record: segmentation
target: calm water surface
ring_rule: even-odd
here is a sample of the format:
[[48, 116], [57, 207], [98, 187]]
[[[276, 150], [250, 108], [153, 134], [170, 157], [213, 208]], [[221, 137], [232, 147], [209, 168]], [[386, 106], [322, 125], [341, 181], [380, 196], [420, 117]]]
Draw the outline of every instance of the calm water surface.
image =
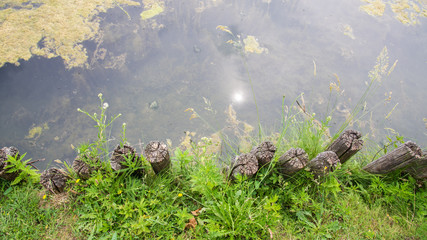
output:
[[[15, 146], [34, 159], [46, 158], [41, 168], [56, 158], [70, 162], [76, 155], [71, 147], [94, 139], [96, 132], [90, 119], [75, 109], [81, 108], [94, 113], [99, 105], [97, 96], [101, 91], [109, 105], [107, 114], [124, 114], [116, 121], [111, 134], [111, 144], [116, 145], [122, 123], [126, 121], [128, 141], [134, 145], [152, 140], [171, 140], [174, 147], [178, 146], [186, 131], [196, 131], [198, 137], [207, 136], [226, 125], [226, 109], [231, 103], [239, 118], [253, 125], [257, 124], [257, 115], [250, 84], [252, 80], [262, 125], [269, 129], [279, 128], [283, 95], [287, 105], [291, 105], [299, 94], [304, 93], [306, 107], [321, 119], [332, 113], [332, 128], [336, 129], [344, 122], [346, 110], [353, 108], [365, 90], [369, 72], [375, 64], [376, 58], [386, 45], [391, 66], [398, 59], [394, 70], [369, 97], [366, 105], [369, 110], [376, 105], [372, 115], [367, 114], [355, 128], [369, 134], [378, 142], [385, 141], [385, 127], [391, 128], [425, 148], [427, 144], [427, 130], [423, 118], [427, 118], [426, 104], [427, 72], [427, 20], [422, 18], [417, 26], [407, 26], [396, 20], [389, 7], [383, 17], [373, 17], [358, 9], [363, 3], [357, 0], [347, 1], [332, 0], [316, 1], [303, 0], [275, 1], [166, 1], [166, 11], [150, 20], [142, 21], [139, 16], [141, 9], [127, 8], [131, 20], [119, 9], [112, 9], [102, 16], [103, 41], [99, 45], [89, 41], [84, 43], [89, 56], [90, 68], [65, 69], [61, 58], [49, 59], [34, 57], [18, 66], [8, 64], [0, 68], [0, 146]], [[242, 53], [242, 43], [249, 36], [255, 37], [263, 53]], [[329, 85], [339, 77], [341, 94], [332, 91], [332, 102]], [[197, 119], [189, 120], [191, 113], [183, 111], [193, 107], [207, 122]], [[42, 128], [42, 132], [31, 137], [29, 131], [36, 127]], [[234, 36], [217, 28], [218, 25], [228, 26]], [[380, 102], [389, 97], [391, 92], [391, 99], [388, 103]], [[227, 40], [233, 40], [236, 45], [228, 44]], [[396, 106], [391, 116], [384, 118]], [[150, 107], [155, 102], [159, 108]]]

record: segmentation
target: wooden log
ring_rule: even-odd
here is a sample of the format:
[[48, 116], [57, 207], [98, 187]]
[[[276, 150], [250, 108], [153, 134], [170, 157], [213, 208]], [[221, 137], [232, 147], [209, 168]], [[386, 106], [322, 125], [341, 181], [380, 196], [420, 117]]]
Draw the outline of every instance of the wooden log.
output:
[[338, 157], [335, 152], [331, 151], [327, 151], [320, 153], [312, 160], [307, 164], [307, 166], [312, 173], [314, 174], [315, 178], [318, 178], [319, 176], [323, 176], [332, 171], [333, 171], [336, 166], [340, 161]]
[[345, 130], [327, 149], [327, 151], [331, 151], [335, 152], [338, 157], [339, 158], [341, 163], [343, 164], [355, 154], [360, 150], [362, 149], [364, 143], [362, 139], [360, 139], [362, 135], [359, 131], [351, 130]]
[[416, 179], [421, 179], [419, 180], [426, 179], [427, 179], [427, 153], [426, 150], [420, 158], [414, 158], [414, 159], [411, 164], [408, 165], [404, 171], [404, 172], [408, 173]]
[[293, 175], [302, 169], [306, 166], [309, 160], [308, 155], [303, 149], [299, 148], [291, 148], [279, 158], [277, 163], [276, 166], [277, 167], [279, 172], [284, 175], [287, 176], [291, 176]]
[[110, 159], [110, 164], [113, 170], [117, 171], [119, 170], [128, 168], [126, 159], [131, 160], [129, 161], [134, 162], [138, 161], [139, 157], [136, 152], [135, 148], [131, 146], [125, 144], [123, 147], [119, 145], [115, 148], [112, 155]]
[[416, 160], [422, 157], [422, 151], [417, 145], [417, 144], [411, 141], [408, 141], [395, 149], [389, 152], [385, 155], [370, 163], [363, 168], [366, 171], [373, 174], [384, 174], [389, 173], [396, 170], [405, 168], [409, 165], [414, 161], [418, 161]]
[[151, 165], [156, 174], [160, 173], [161, 171], [169, 169], [171, 164], [170, 157], [167, 146], [165, 143], [157, 141], [150, 141], [152, 142], [148, 143], [144, 151], [146, 159]]
[[3, 147], [0, 151], [0, 178], [2, 178], [9, 181], [13, 181], [20, 173], [19, 171], [11, 172], [7, 172], [11, 169], [7, 167], [8, 165], [9, 167], [10, 163], [6, 161], [8, 160], [8, 156], [14, 156], [17, 160], [18, 158], [19, 160], [20, 156], [18, 149], [16, 147], [10, 146], [12, 147]]
[[230, 176], [231, 174], [231, 179], [234, 180], [235, 179], [237, 175], [242, 175], [246, 176], [250, 178], [256, 174], [258, 170], [258, 161], [255, 155], [251, 153], [246, 153], [238, 156], [236, 158], [234, 162], [234, 165], [231, 171]]
[[44, 171], [43, 172], [40, 177], [40, 184], [45, 188], [51, 192], [54, 193], [60, 193], [64, 192], [68, 178], [68, 174], [61, 169], [55, 168], [51, 168]]
[[81, 155], [78, 155], [73, 162], [72, 167], [80, 179], [86, 180], [90, 178], [91, 174], [97, 169], [96, 164], [100, 163], [99, 162], [99, 158], [94, 158], [90, 157], [85, 154]]
[[260, 167], [269, 163], [270, 163], [277, 149], [272, 142], [268, 141], [264, 141], [266, 142], [263, 142], [259, 145], [255, 147], [251, 150], [251, 153], [255, 155], [258, 161], [259, 167]]

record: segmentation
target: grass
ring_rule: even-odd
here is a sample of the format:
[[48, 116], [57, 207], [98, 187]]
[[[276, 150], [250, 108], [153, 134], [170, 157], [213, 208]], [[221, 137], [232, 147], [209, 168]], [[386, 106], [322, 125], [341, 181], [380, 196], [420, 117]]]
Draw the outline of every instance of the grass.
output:
[[[209, 141], [204, 140], [203, 144], [192, 144], [193, 148], [184, 151], [178, 148], [172, 153], [173, 168], [156, 176], [142, 157], [143, 167], [147, 170], [144, 178], [131, 175], [132, 167], [120, 174], [116, 173], [105, 163], [85, 182], [72, 173], [67, 193], [56, 195], [48, 193], [32, 181], [34, 174], [26, 172], [26, 176], [31, 176], [14, 185], [1, 180], [0, 191], [1, 219], [0, 236], [5, 239], [158, 239], [341, 239], [421, 239], [426, 234], [427, 196], [425, 182], [420, 182], [407, 175], [396, 173], [384, 176], [369, 175], [360, 169], [376, 152], [369, 149], [356, 155], [352, 160], [326, 176], [316, 179], [308, 172], [302, 171], [288, 180], [274, 169], [275, 160], [281, 155], [276, 154], [272, 164], [262, 168], [253, 179], [238, 178], [234, 183], [228, 181], [218, 160], [218, 154], [208, 151]], [[283, 127], [287, 130], [271, 137], [282, 153], [291, 145], [305, 148], [310, 156], [314, 156], [327, 145], [329, 138], [324, 136], [327, 120], [319, 125], [312, 119], [294, 113]], [[102, 143], [86, 144], [81, 149], [104, 157], [109, 154], [98, 149], [105, 149], [105, 138], [101, 136]], [[98, 131], [104, 134], [109, 124]], [[105, 111], [99, 119], [105, 119]]]
[[[115, 173], [108, 162], [109, 157], [108, 134], [110, 126], [120, 115], [115, 115], [107, 121], [107, 107], [100, 93], [100, 114], [91, 114], [79, 109], [96, 123], [98, 137], [96, 141], [83, 144], [77, 148], [77, 154], [95, 169], [88, 180], [79, 179], [70, 166], [64, 164], [70, 175], [67, 191], [61, 194], [51, 194], [36, 184], [40, 174], [24, 165], [30, 160], [9, 158], [11, 171], [22, 171], [19, 180], [12, 183], [0, 180], [0, 239], [423, 239], [427, 234], [427, 191], [425, 182], [417, 180], [406, 174], [399, 172], [378, 176], [366, 173], [361, 169], [380, 153], [395, 147], [403, 138], [398, 135], [388, 136], [388, 147], [380, 147], [370, 142], [364, 149], [333, 172], [316, 180], [310, 172], [302, 171], [287, 179], [275, 169], [276, 160], [291, 147], [303, 148], [311, 159], [326, 148], [336, 136], [330, 138], [328, 122], [332, 119], [328, 117], [323, 121], [319, 121], [305, 109], [302, 97], [296, 106], [283, 106], [282, 125], [279, 132], [266, 136], [260, 131], [251, 137], [243, 128], [239, 136], [254, 146], [264, 140], [271, 140], [278, 148], [272, 163], [261, 168], [255, 177], [248, 179], [239, 176], [233, 183], [228, 180], [225, 167], [240, 150], [231, 148], [240, 144], [227, 142], [226, 136], [222, 137], [222, 143], [228, 147], [229, 153], [211, 152], [215, 143], [206, 137], [198, 143], [193, 142], [190, 148], [185, 150], [178, 148], [171, 151], [172, 163], [171, 169], [156, 175], [142, 156], [138, 164], [129, 160], [127, 169]], [[123, 124], [120, 145], [128, 144], [125, 136], [127, 124]], [[362, 109], [360, 101], [346, 125], [350, 123]], [[134, 171], [145, 168], [145, 176], [134, 176]], [[369, 90], [378, 76], [371, 72], [373, 77]], [[239, 125], [234, 113], [233, 118], [237, 130]]]

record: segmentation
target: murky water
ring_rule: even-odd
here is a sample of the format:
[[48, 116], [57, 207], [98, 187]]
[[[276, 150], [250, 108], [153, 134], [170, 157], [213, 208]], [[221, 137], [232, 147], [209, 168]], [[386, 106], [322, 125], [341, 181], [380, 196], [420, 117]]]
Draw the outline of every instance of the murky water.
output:
[[[96, 132], [90, 119], [75, 109], [81, 108], [94, 113], [99, 105], [97, 96], [101, 91], [109, 105], [108, 114], [123, 114], [115, 123], [111, 136], [111, 145], [117, 144], [121, 123], [127, 122], [127, 140], [135, 145], [153, 140], [171, 140], [175, 147], [185, 135], [184, 131], [196, 131], [198, 136], [208, 135], [225, 126], [226, 108], [232, 104], [239, 118], [253, 125], [258, 121], [250, 81], [253, 86], [262, 124], [268, 128], [279, 128], [282, 97], [289, 106], [299, 94], [304, 93], [306, 107], [322, 119], [333, 111], [332, 127], [336, 129], [344, 122], [347, 109], [353, 108], [366, 89], [366, 82], [370, 81], [368, 74], [384, 46], [388, 48], [389, 67], [398, 59], [394, 70], [368, 98], [367, 109], [378, 106], [361, 120], [366, 124], [353, 126], [363, 132], [368, 132], [378, 141], [384, 140], [384, 128], [389, 127], [426, 148], [427, 132], [423, 118], [427, 118], [426, 104], [427, 72], [427, 20], [420, 17], [420, 25], [406, 26], [394, 18], [394, 14], [388, 7], [382, 17], [372, 17], [358, 8], [365, 3], [356, 0], [348, 1], [331, 0], [317, 1], [302, 0], [262, 1], [190, 1], [177, 1], [166, 1], [164, 13], [147, 20], [141, 20], [142, 7], [132, 7], [121, 9], [115, 7], [101, 17], [102, 40], [83, 42], [89, 56], [89, 68], [73, 68], [67, 71], [61, 58], [48, 59], [34, 57], [18, 66], [7, 64], [0, 69], [0, 146], [14, 145], [33, 159], [46, 159], [42, 167], [56, 158], [70, 162], [76, 156], [72, 146], [95, 139]], [[251, 36], [256, 39], [261, 53], [244, 52], [244, 40]], [[191, 113], [184, 111], [193, 107], [204, 119], [190, 119]], [[340, 94], [330, 88], [330, 83], [336, 83], [339, 78]], [[232, 34], [217, 28], [220, 25], [228, 27]], [[391, 99], [385, 103], [381, 102], [391, 94]], [[395, 105], [396, 109], [386, 118]]]

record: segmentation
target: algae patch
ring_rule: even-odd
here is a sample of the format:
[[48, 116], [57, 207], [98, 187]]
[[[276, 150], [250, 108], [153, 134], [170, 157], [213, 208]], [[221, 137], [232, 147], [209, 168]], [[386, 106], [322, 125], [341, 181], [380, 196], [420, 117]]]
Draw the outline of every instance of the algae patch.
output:
[[47, 123], [48, 122], [41, 124], [43, 125], [36, 126], [32, 125], [34, 126], [31, 128], [30, 129], [27, 136], [25, 136], [25, 139], [32, 139], [37, 140], [41, 135], [44, 130], [48, 130], [49, 128], [49, 127]]
[[364, 2], [369, 3], [367, 4], [362, 6], [359, 8], [372, 16], [381, 16], [385, 13], [384, 12], [386, 5], [382, 0], [361, 0]]
[[264, 53], [268, 53], [268, 49], [266, 48], [260, 47], [259, 43], [258, 42], [254, 36], [248, 35], [243, 41], [244, 45], [244, 49], [246, 53], [254, 53], [259, 54]]
[[360, 7], [361, 10], [367, 13], [372, 16], [383, 16], [386, 6], [386, 5], [390, 5], [391, 9], [395, 15], [395, 18], [405, 25], [414, 25], [419, 24], [419, 17], [427, 17], [427, 4], [423, 1], [419, 0], [415, 1], [407, 0], [390, 0], [386, 1], [380, 0], [361, 0], [367, 4]]
[[82, 42], [88, 40], [92, 40], [98, 37], [100, 21], [98, 14], [104, 12], [113, 7], [120, 6], [119, 4], [136, 6], [141, 4], [137, 2], [129, 0], [59, 0], [55, 1], [45, 0], [30, 0], [26, 1], [7, 1], [0, 5], [0, 68], [7, 62], [19, 65], [19, 59], [28, 60], [34, 55], [44, 56], [46, 58], [61, 57], [68, 69], [75, 67], [82, 67], [86, 65], [88, 57], [86, 49], [83, 47]]
[[146, 20], [154, 17], [158, 15], [163, 12], [164, 12], [165, 8], [164, 6], [164, 2], [155, 0], [143, 0], [144, 7], [144, 11], [140, 14], [142, 20]]

